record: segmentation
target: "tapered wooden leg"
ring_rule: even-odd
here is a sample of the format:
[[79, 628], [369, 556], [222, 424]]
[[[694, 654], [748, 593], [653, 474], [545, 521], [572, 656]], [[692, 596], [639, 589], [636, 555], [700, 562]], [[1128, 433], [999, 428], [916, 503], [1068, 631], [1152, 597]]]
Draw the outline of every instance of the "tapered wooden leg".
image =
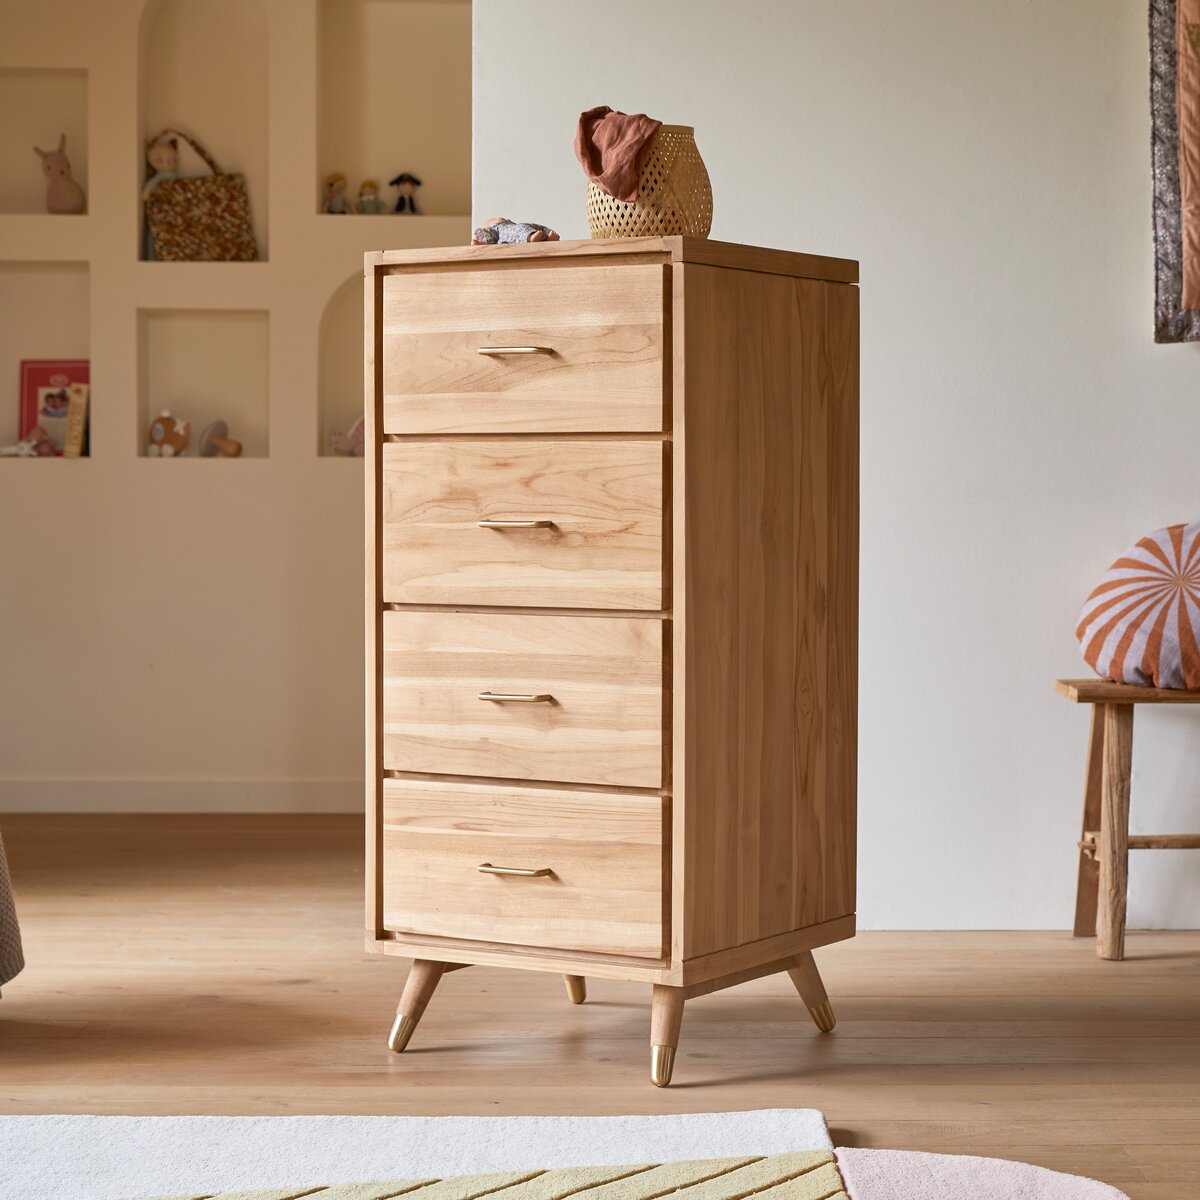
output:
[[586, 980], [584, 976], [564, 975], [563, 977], [571, 1004], [582, 1004], [586, 999]]
[[1104, 709], [1104, 743], [1100, 835], [1097, 850], [1099, 861], [1099, 901], [1097, 953], [1102, 959], [1116, 960], [1123, 959], [1127, 897], [1129, 822], [1133, 724], [1133, 706], [1128, 704], [1105, 704]]
[[[1104, 751], [1104, 734], [1105, 722], [1103, 705], [1092, 705], [1086, 773], [1081, 840], [1100, 829]], [[1096, 935], [1099, 885], [1099, 863], [1096, 853], [1081, 849], [1079, 853], [1076, 900], [1073, 933], [1075, 937], [1092, 937]]]
[[684, 1007], [684, 990], [680, 987], [654, 984], [652, 992], [652, 1015], [650, 1079], [656, 1087], [667, 1087], [671, 1081]]
[[411, 966], [388, 1038], [388, 1048], [398, 1054], [405, 1049], [424, 1012], [431, 997], [449, 964], [424, 960], [415, 960]]
[[829, 1002], [827, 993], [811, 952], [804, 952], [798, 959], [795, 966], [789, 969], [788, 974], [820, 1031], [831, 1032], [836, 1025], [836, 1018]]

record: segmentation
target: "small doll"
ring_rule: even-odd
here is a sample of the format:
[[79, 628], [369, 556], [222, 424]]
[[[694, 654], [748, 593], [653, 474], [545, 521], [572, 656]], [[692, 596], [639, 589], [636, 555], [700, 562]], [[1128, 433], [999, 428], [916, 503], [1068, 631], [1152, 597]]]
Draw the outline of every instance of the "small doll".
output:
[[[148, 202], [150, 197], [161, 182], [178, 178], [178, 138], [160, 136], [147, 142], [146, 158], [147, 162], [147, 178], [142, 190], [141, 197], [144, 204]], [[156, 257], [153, 236], [147, 219], [146, 223], [144, 255], [146, 261], [154, 261]]]
[[524, 222], [515, 222], [507, 218], [495, 218], [488, 221], [482, 226], [474, 231], [471, 244], [476, 245], [510, 244], [559, 240], [558, 233], [546, 226]]
[[412, 174], [406, 173], [401, 173], [389, 181], [389, 186], [397, 190], [397, 197], [393, 212], [419, 215], [415, 200], [415, 191], [422, 185], [420, 180]]
[[324, 185], [324, 198], [322, 208], [323, 213], [338, 215], [349, 214], [353, 211], [350, 200], [346, 195], [346, 180], [344, 175], [338, 172], [333, 172], [326, 177]]
[[372, 179], [366, 179], [360, 185], [356, 207], [358, 214], [375, 215], [383, 213], [384, 209], [383, 204], [378, 195], [379, 187], [377, 182]]

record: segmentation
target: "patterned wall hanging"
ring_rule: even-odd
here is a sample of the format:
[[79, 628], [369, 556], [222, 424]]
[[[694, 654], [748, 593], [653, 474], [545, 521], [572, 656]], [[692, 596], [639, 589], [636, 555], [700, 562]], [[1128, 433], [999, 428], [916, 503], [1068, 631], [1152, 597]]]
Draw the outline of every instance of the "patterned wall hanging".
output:
[[1200, 0], [1150, 0], [1152, 147], [1156, 273], [1155, 341], [1162, 343], [1200, 340]]

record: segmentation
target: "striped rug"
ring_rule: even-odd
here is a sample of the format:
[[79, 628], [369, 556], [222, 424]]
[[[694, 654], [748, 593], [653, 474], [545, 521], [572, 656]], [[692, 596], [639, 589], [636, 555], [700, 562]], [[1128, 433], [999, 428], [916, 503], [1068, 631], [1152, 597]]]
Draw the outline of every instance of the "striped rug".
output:
[[188, 1195], [163, 1200], [333, 1200], [391, 1200], [402, 1196], [410, 1200], [568, 1200], [649, 1200], [669, 1196], [674, 1200], [747, 1200], [755, 1196], [767, 1200], [848, 1200], [832, 1152], [817, 1151], [775, 1155], [762, 1158], [728, 1158], [650, 1165], [564, 1168], [550, 1171], [502, 1172], [435, 1180], [340, 1185], [328, 1188], [275, 1189]]
[[193, 1193], [159, 1200], [383, 1200], [583, 1200], [897, 1200], [1129, 1200], [1124, 1194], [1102, 1183], [1005, 1160], [897, 1151], [848, 1149], [798, 1152], [759, 1157], [694, 1160], [654, 1165], [581, 1167], [541, 1171], [501, 1172], [437, 1179], [213, 1193]]

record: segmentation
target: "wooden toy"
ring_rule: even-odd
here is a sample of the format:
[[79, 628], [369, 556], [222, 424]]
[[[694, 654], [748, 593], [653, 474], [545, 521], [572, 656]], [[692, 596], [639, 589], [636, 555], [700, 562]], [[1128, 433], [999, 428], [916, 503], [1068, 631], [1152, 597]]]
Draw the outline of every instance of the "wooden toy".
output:
[[189, 422], [174, 417], [165, 409], [150, 425], [147, 436], [147, 455], [159, 457], [178, 457], [185, 454], [190, 442], [191, 427]]
[[208, 424], [199, 436], [197, 447], [200, 458], [220, 456], [234, 458], [241, 456], [243, 449], [242, 443], [229, 437], [227, 423], [221, 419]]
[[65, 133], [61, 135], [57, 148], [51, 151], [45, 151], [35, 146], [34, 151], [42, 159], [42, 169], [47, 181], [46, 211], [53, 214], [80, 214], [86, 211], [86, 196], [82, 187], [72, 178], [70, 162], [65, 152]]

